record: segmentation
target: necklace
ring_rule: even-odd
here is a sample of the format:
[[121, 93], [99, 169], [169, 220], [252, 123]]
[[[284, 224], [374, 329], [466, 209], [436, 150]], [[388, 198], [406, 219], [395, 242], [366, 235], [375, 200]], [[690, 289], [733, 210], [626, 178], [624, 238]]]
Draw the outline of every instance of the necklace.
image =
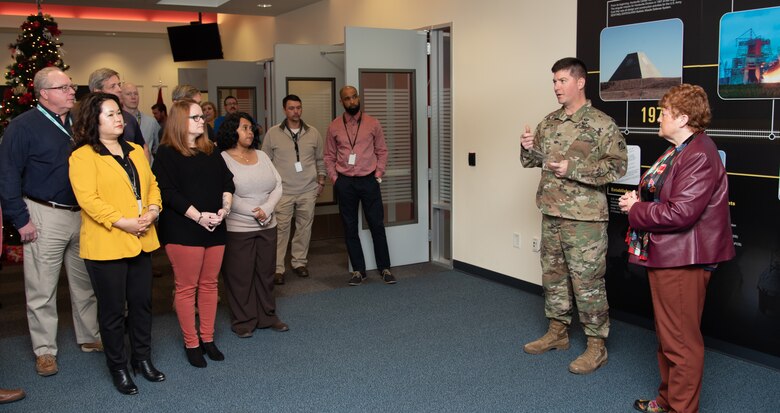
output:
[[[248, 164], [253, 162], [253, 161], [239, 153], [237, 149], [230, 154], [234, 156], [234, 157], [238, 157], [241, 160]], [[251, 153], [253, 152], [249, 152], [247, 153]]]

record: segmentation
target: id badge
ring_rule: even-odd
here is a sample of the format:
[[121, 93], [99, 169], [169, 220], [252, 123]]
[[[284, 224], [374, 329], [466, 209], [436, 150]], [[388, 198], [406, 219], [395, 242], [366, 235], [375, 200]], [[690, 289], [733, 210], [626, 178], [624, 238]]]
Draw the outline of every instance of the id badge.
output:
[[296, 161], [294, 165], [295, 167], [295, 171], [298, 172], [302, 172], [303, 170], [302, 164], [299, 160], [297, 163]]
[[356, 161], [356, 155], [355, 153], [351, 153], [349, 156], [348, 160], [348, 164], [351, 165], [355, 165]]
[[137, 198], [137, 202], [139, 217], [142, 215], [143, 209], [142, 200], [138, 199]]

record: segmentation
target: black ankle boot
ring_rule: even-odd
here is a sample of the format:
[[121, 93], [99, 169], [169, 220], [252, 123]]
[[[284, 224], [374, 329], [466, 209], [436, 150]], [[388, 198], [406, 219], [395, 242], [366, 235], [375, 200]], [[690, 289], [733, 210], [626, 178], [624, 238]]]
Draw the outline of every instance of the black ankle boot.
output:
[[186, 355], [189, 363], [194, 367], [203, 368], [207, 367], [207, 362], [203, 356], [203, 352], [200, 346], [193, 348], [188, 348], [185, 346]]
[[114, 385], [119, 392], [126, 395], [134, 395], [138, 393], [138, 388], [133, 381], [127, 369], [123, 369], [117, 370], [112, 370], [111, 373]]
[[201, 346], [209, 358], [215, 361], [222, 361], [225, 359], [224, 355], [216, 346], [214, 342], [205, 342], [201, 341]]
[[139, 370], [145, 379], [151, 382], [160, 382], [165, 380], [165, 376], [161, 371], [157, 370], [150, 360], [142, 360], [138, 361], [134, 360], [131, 363], [134, 375], [138, 375]]

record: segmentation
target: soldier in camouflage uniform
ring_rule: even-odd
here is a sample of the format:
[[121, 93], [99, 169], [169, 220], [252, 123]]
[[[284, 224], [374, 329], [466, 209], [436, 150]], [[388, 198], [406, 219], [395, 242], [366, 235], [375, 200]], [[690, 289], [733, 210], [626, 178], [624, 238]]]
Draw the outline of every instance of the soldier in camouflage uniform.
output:
[[540, 122], [533, 134], [527, 125], [521, 140], [521, 159], [523, 167], [541, 167], [542, 171], [536, 199], [542, 215], [541, 264], [543, 272], [543, 287], [545, 295], [545, 315], [550, 321], [548, 332], [543, 337], [524, 346], [524, 351], [531, 354], [540, 354], [552, 349], [569, 349], [568, 330], [572, 317], [572, 297], [576, 300], [577, 308], [588, 341], [587, 350], [569, 365], [569, 371], [578, 374], [589, 374], [608, 362], [605, 343], [609, 329], [608, 305], [604, 280], [606, 262], [608, 213], [605, 185], [623, 175], [626, 169], [627, 155], [625, 141], [613, 120], [602, 112], [592, 107], [584, 92], [587, 72], [584, 63], [574, 58], [563, 58], [552, 66], [554, 91], [562, 107], [548, 115]]

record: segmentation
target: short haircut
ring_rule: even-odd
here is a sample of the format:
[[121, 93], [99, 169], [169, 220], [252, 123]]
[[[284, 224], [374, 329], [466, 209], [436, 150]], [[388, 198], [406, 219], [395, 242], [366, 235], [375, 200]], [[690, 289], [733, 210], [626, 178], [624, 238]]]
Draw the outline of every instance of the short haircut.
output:
[[249, 114], [244, 112], [234, 112], [236, 113], [226, 115], [218, 130], [216, 139], [219, 150], [223, 151], [231, 149], [237, 145], [238, 139], [238, 132], [237, 132], [241, 119], [245, 119], [249, 121], [252, 126], [252, 130], [254, 138], [252, 147], [258, 149], [260, 144], [259, 135], [259, 131], [257, 125]]
[[47, 67], [40, 70], [35, 74], [33, 82], [34, 85], [35, 97], [40, 100], [40, 91], [46, 88], [51, 87], [51, 83], [49, 81], [49, 74], [57, 72], [63, 72], [60, 68], [52, 66], [51, 67]]
[[160, 112], [168, 114], [167, 113], [167, 106], [163, 103], [156, 103], [150, 108], [153, 110], [157, 109]]
[[579, 59], [572, 57], [567, 57], [559, 60], [553, 65], [551, 69], [552, 73], [555, 73], [559, 71], [568, 69], [571, 75], [575, 78], [587, 78], [587, 68], [584, 62]]
[[91, 73], [89, 77], [88, 85], [91, 92], [96, 92], [102, 90], [104, 82], [109, 79], [113, 76], [119, 77], [119, 73], [109, 68], [100, 68]]
[[237, 103], [238, 99], [235, 97], [231, 95], [229, 95], [225, 97], [223, 101], [223, 105], [225, 105], [227, 104], [227, 100], [230, 99], [236, 100]]
[[200, 90], [193, 86], [188, 84], [181, 84], [183, 85], [178, 85], [173, 89], [172, 94], [172, 100], [175, 101], [186, 99], [193, 99], [196, 95], [201, 93]]
[[215, 116], [217, 113], [217, 108], [215, 104], [213, 102], [209, 101], [205, 101], [200, 104], [202, 108], [206, 106], [210, 106], [214, 112]]
[[701, 132], [709, 126], [712, 116], [707, 94], [701, 86], [688, 84], [684, 83], [673, 87], [663, 96], [659, 102], [659, 106], [670, 109], [673, 115], [678, 116], [683, 114], [688, 116], [688, 121], [687, 126], [691, 128], [694, 132]]
[[159, 145], [165, 145], [170, 147], [184, 156], [193, 156], [200, 152], [210, 154], [214, 151], [214, 146], [207, 136], [205, 122], [203, 133], [195, 139], [195, 148], [188, 147], [188, 139], [190, 116], [190, 109], [192, 105], [200, 105], [191, 99], [182, 99], [173, 103], [170, 114], [167, 119], [162, 139]]
[[293, 101], [297, 102], [302, 103], [301, 99], [296, 95], [294, 94], [290, 94], [284, 97], [282, 102], [283, 104], [283, 108], [287, 108], [286, 107], [287, 102], [292, 100]]
[[[98, 153], [101, 147], [99, 137], [100, 117], [103, 102], [109, 100], [113, 100], [121, 110], [121, 105], [118, 97], [112, 94], [100, 92], [93, 92], [84, 96], [80, 101], [80, 107], [73, 125], [73, 133], [76, 146], [79, 147], [86, 145], [90, 145]], [[121, 117], [121, 111], [117, 114]]]
[[348, 89], [353, 89], [357, 92], [355, 93], [359, 93], [357, 88], [353, 86], [349, 85], [345, 85], [347, 86], [343, 86], [339, 91], [339, 97], [341, 101], [343, 93], [343, 92]]

